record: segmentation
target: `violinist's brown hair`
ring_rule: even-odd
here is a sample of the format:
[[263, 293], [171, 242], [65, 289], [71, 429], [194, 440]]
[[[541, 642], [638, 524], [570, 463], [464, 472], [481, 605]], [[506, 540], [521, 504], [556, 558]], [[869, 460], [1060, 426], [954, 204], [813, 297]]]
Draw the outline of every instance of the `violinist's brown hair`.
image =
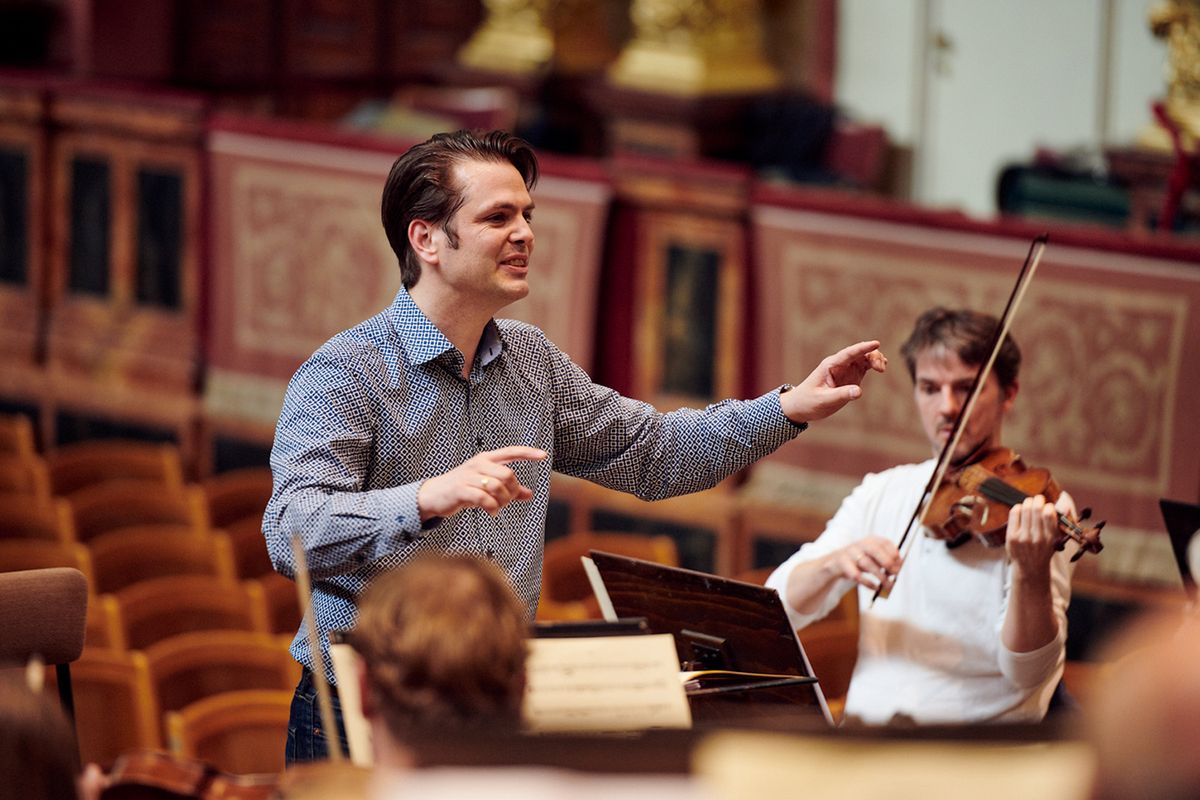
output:
[[[944, 307], [934, 307], [922, 313], [918, 318], [910, 335], [900, 348], [911, 378], [915, 380], [916, 361], [920, 354], [932, 348], [943, 347], [957, 355], [965, 365], [981, 366], [988, 359], [993, 336], [999, 322], [994, 316], [966, 309], [948, 309]], [[1020, 369], [1021, 351], [1011, 335], [1006, 335], [992, 368], [1001, 386], [1007, 389], [1016, 385]]]
[[528, 615], [496, 564], [467, 556], [424, 556], [376, 578], [361, 599], [358, 623], [350, 639], [366, 665], [366, 688], [373, 706], [382, 715], [392, 736], [400, 741], [420, 730], [474, 727], [517, 727], [524, 688]]

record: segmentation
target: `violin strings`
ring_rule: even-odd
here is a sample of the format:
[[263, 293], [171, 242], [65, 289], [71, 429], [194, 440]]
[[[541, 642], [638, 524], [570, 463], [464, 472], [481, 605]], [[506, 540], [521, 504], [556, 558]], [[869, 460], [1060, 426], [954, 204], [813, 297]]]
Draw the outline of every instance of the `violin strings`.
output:
[[[980, 483], [980, 491], [989, 499], [1012, 506], [1018, 505], [1029, 496], [998, 478], [989, 478]], [[1082, 533], [1081, 529], [1064, 514], [1057, 514], [1059, 525], [1066, 529], [1064, 533], [1077, 540]]]

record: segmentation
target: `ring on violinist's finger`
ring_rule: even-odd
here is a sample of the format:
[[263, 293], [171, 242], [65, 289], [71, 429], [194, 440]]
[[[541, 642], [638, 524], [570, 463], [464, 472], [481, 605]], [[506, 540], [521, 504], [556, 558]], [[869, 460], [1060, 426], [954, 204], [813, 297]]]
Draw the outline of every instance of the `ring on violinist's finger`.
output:
[[480, 486], [486, 490], [490, 482], [488, 477], [485, 476], [480, 478]]

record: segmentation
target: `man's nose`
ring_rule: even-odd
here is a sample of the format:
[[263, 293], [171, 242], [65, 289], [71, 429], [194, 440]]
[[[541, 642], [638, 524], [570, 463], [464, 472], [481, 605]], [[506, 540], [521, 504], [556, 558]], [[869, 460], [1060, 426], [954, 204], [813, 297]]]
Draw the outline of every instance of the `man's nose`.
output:
[[516, 226], [510, 238], [514, 243], [523, 243], [530, 247], [533, 242], [534, 236], [531, 224], [526, 220], [522, 219]]
[[954, 387], [943, 387], [940, 393], [939, 411], [943, 416], [950, 417], [955, 417], [959, 412], [961, 406], [959, 394]]

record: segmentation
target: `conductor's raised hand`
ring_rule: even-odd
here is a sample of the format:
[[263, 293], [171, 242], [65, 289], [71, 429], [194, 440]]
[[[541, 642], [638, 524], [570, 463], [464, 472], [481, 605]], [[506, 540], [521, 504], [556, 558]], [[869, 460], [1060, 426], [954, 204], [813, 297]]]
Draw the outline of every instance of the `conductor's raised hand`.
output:
[[520, 484], [514, 472], [507, 464], [516, 461], [542, 461], [549, 455], [541, 449], [524, 446], [512, 446], [477, 454], [453, 470], [425, 481], [418, 490], [417, 503], [422, 522], [434, 517], [447, 517], [467, 507], [477, 507], [495, 516], [509, 502], [530, 500], [533, 495], [532, 490]]
[[781, 395], [781, 406], [784, 414], [794, 422], [799, 423], [822, 419], [831, 415], [849, 402], [862, 395], [861, 383], [868, 371], [885, 372], [888, 360], [878, 349], [879, 341], [864, 341], [850, 346], [824, 359], [808, 376], [804, 381]]

